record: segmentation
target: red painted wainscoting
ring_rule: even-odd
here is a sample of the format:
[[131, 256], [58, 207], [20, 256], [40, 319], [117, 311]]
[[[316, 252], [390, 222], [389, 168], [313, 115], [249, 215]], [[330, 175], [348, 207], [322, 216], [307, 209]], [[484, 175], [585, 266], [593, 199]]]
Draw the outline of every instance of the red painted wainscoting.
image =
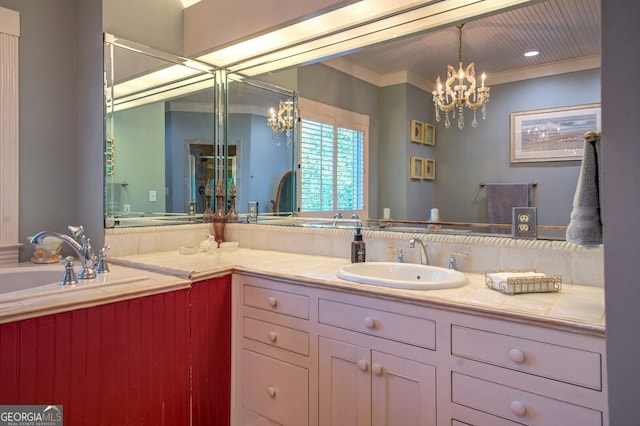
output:
[[192, 345], [192, 364], [193, 426], [227, 426], [230, 422], [231, 364], [231, 275], [224, 277], [202, 281], [192, 285], [191, 329]]
[[187, 289], [0, 325], [0, 404], [45, 404], [64, 405], [64, 425], [166, 425], [177, 426], [190, 424], [190, 366], [193, 374], [193, 425], [229, 425], [230, 386], [231, 280], [229, 276], [194, 284], [192, 293]]

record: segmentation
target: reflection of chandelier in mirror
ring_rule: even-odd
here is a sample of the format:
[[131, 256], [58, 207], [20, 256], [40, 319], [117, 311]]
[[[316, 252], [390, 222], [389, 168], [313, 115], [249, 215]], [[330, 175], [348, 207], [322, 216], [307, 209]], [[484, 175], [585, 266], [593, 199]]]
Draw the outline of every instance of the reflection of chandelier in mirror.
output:
[[[457, 73], [451, 65], [447, 65], [447, 77], [444, 90], [439, 76], [437, 78], [437, 89], [432, 92], [435, 109], [436, 121], [440, 122], [440, 111], [445, 111], [445, 127], [449, 128], [451, 123], [449, 117], [449, 111], [453, 111], [452, 115], [455, 120], [457, 113], [458, 129], [464, 128], [464, 108], [465, 106], [473, 111], [473, 117], [472, 126], [477, 127], [476, 109], [481, 108], [484, 120], [486, 118], [487, 108], [486, 104], [488, 103], [490, 95], [490, 88], [485, 86], [486, 73], [483, 73], [481, 77], [481, 87], [476, 89], [475, 67], [473, 62], [464, 70], [462, 63], [462, 28], [464, 24], [458, 24], [457, 27], [459, 31], [459, 67]], [[465, 85], [465, 79], [469, 86]]]
[[269, 109], [270, 116], [267, 121], [272, 131], [278, 134], [285, 132], [286, 136], [288, 137], [294, 125], [296, 113], [293, 105], [293, 101], [289, 99], [288, 101], [279, 100], [279, 107], [277, 113], [275, 111], [273, 107]]

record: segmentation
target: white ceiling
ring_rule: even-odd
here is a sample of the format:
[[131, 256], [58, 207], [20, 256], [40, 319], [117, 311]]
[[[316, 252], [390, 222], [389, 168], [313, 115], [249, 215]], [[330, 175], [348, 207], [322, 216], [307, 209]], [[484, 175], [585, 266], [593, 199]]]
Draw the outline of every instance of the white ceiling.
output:
[[[518, 78], [504, 78], [508, 74], [514, 75], [513, 70], [527, 69], [529, 73], [537, 68], [554, 64], [555, 69], [575, 70], [598, 67], [600, 58], [601, 21], [600, 0], [549, 0], [465, 23], [463, 30], [463, 43], [462, 56], [464, 67], [473, 60], [478, 75], [485, 71], [488, 75], [487, 84], [514, 80]], [[452, 26], [366, 48], [327, 62], [331, 65], [346, 70], [359, 67], [381, 77], [406, 72], [432, 83], [438, 75], [446, 78], [446, 65], [450, 64], [457, 68], [458, 56], [458, 28]], [[523, 57], [524, 52], [536, 49], [540, 54], [534, 57]], [[571, 64], [578, 64], [576, 68], [571, 68]]]

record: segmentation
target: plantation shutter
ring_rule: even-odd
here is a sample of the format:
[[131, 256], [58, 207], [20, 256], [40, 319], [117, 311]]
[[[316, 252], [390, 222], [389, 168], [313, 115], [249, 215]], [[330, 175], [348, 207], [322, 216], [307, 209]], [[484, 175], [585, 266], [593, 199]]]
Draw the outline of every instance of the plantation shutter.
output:
[[300, 167], [300, 200], [301, 212], [327, 213], [338, 212], [356, 213], [361, 216], [366, 216], [367, 184], [367, 148], [368, 116], [362, 115], [306, 100], [300, 99], [301, 128], [299, 153]]

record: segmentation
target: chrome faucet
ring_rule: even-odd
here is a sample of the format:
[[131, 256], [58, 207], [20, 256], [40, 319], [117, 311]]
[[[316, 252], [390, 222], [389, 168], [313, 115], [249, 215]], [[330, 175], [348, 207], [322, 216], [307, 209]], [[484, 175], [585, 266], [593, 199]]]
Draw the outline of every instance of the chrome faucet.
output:
[[425, 265], [429, 265], [429, 261], [427, 252], [426, 247], [422, 240], [419, 238], [413, 238], [409, 240], [409, 245], [408, 243], [409, 248], [414, 248], [417, 241], [418, 245], [419, 243], [420, 257], [420, 263]]
[[336, 212], [333, 217], [334, 219], [333, 223], [333, 227], [336, 227], [338, 223], [338, 220], [343, 218], [342, 213], [340, 212]]
[[30, 241], [33, 244], [41, 243], [45, 237], [53, 237], [61, 240], [71, 247], [75, 251], [82, 266], [77, 277], [79, 279], [92, 279], [96, 277], [96, 268], [98, 260], [94, 253], [89, 239], [84, 234], [84, 230], [82, 226], [69, 226], [68, 228], [72, 236], [50, 231], [42, 231], [35, 234]]

